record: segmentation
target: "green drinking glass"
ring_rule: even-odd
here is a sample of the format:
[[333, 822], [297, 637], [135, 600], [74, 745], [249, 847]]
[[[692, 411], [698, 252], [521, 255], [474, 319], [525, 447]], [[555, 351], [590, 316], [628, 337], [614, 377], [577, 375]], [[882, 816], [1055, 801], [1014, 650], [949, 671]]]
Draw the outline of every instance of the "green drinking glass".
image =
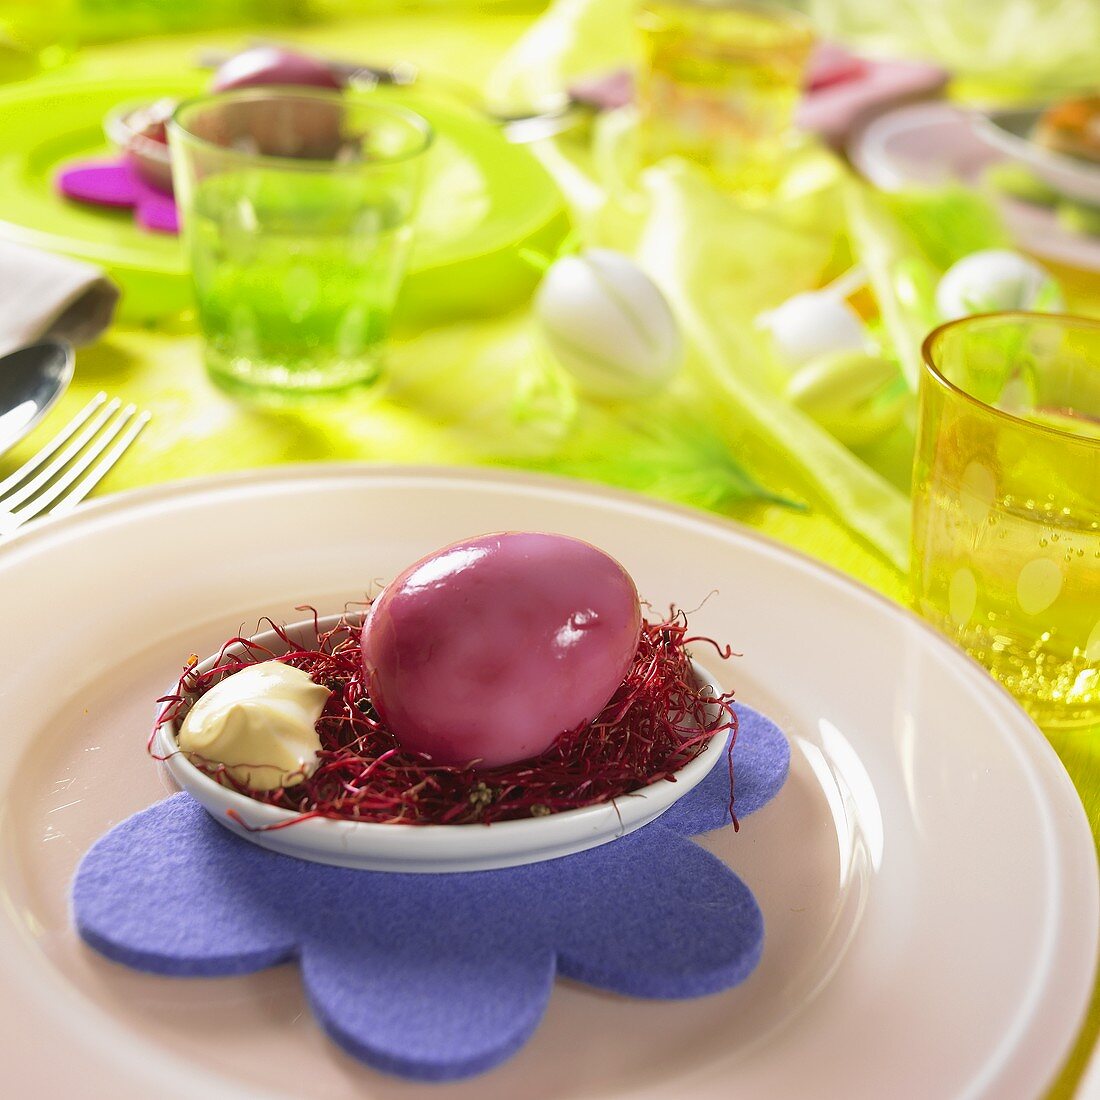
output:
[[328, 391], [374, 382], [407, 258], [427, 151], [433, 139], [430, 125], [414, 112], [372, 100], [370, 94], [299, 88], [261, 87], [205, 96], [180, 103], [169, 125], [174, 187], [181, 214], [208, 370], [214, 379], [228, 388], [288, 392]]

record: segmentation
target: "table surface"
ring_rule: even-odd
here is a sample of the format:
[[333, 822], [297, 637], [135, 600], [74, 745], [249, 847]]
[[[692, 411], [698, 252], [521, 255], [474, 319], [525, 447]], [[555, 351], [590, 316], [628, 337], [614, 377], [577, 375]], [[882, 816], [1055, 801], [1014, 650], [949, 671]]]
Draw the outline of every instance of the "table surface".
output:
[[[387, 383], [376, 392], [352, 398], [318, 400], [299, 410], [283, 410], [240, 404], [208, 383], [202, 364], [200, 343], [190, 317], [148, 328], [112, 328], [100, 342], [79, 352], [76, 379], [60, 410], [20, 447], [0, 460], [0, 477], [30, 454], [61, 421], [101, 388], [136, 402], [153, 414], [152, 423], [127, 457], [103, 482], [100, 493], [224, 471], [304, 461], [386, 461], [478, 463], [495, 459], [484, 443], [484, 424], [509, 415], [508, 347], [522, 348], [530, 337], [525, 313], [400, 334], [387, 355]], [[290, 37], [340, 55], [411, 59], [425, 70], [474, 84], [530, 24], [532, 12], [510, 2], [496, 7], [431, 6], [362, 20], [296, 30]], [[906, 578], [850, 532], [837, 518], [820, 511], [801, 513], [769, 505], [754, 505], [728, 514], [843, 571], [896, 600], [906, 601]], [[248, 30], [119, 43], [85, 49], [61, 72], [35, 78], [42, 82], [82, 77], [157, 74], [189, 68], [203, 46], [237, 46]], [[1100, 728], [1050, 736], [1083, 800], [1095, 836], [1100, 840]], [[1096, 987], [1086, 1024], [1050, 1096], [1061, 1099], [1073, 1096], [1100, 1029], [1100, 988]], [[1100, 279], [1059, 271], [1069, 290], [1072, 307], [1100, 314]], [[479, 400], [461, 408], [437, 400], [441, 372], [447, 372], [448, 392], [466, 372]]]

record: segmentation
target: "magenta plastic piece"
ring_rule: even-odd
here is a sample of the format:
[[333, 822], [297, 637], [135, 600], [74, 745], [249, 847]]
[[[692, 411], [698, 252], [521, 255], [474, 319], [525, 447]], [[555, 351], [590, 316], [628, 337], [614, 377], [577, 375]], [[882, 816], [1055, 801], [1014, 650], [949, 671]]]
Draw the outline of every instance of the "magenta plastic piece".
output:
[[133, 208], [136, 224], [150, 231], [177, 234], [179, 230], [178, 211], [172, 195], [155, 188], [142, 179], [125, 157], [110, 160], [82, 162], [70, 165], [59, 172], [56, 182], [59, 192], [66, 197], [84, 203], [114, 208]]

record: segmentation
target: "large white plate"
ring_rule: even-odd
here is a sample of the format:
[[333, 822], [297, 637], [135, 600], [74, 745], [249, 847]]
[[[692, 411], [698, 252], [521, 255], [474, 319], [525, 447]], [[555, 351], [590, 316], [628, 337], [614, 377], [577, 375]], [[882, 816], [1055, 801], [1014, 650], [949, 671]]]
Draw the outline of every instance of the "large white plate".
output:
[[1037, 176], [1064, 195], [1095, 206], [1100, 201], [1100, 167], [1087, 159], [1053, 151], [1030, 137], [1044, 112], [1040, 109], [1016, 110], [1010, 109], [975, 115], [975, 128], [984, 140], [1010, 158], [1033, 170]]
[[[971, 662], [914, 617], [849, 581], [729, 523], [632, 497], [533, 477], [454, 471], [312, 467], [162, 488], [113, 499], [29, 531], [0, 550], [0, 723], [4, 750], [0, 760], [0, 1052], [6, 1084], [22, 1096], [252, 1096], [512, 1098], [591, 1097], [1034, 1097], [1052, 1077], [1082, 1017], [1097, 954], [1098, 872], [1084, 812], [1054, 753], [1022, 711]], [[696, 608], [692, 625], [745, 653], [731, 667], [702, 657], [724, 684], [783, 724], [793, 739], [792, 777], [770, 807], [706, 840], [753, 888], [765, 913], [767, 940], [761, 965], [744, 986], [719, 996], [675, 1004], [616, 998], [559, 982], [540, 1030], [516, 1059], [486, 1077], [454, 1086], [421, 1088], [374, 1074], [338, 1051], [311, 1022], [293, 967], [219, 981], [154, 978], [108, 963], [78, 943], [67, 913], [67, 885], [78, 856], [110, 825], [163, 795], [166, 783], [143, 749], [155, 694], [192, 651], [202, 654], [264, 612], [293, 619], [295, 603], [337, 609], [421, 554], [455, 538], [502, 528], [548, 529], [587, 538], [622, 559], [652, 603]]]
[[[981, 188], [984, 173], [991, 165], [1005, 159], [1005, 154], [981, 139], [976, 132], [973, 116], [958, 106], [946, 102], [936, 101], [905, 105], [877, 117], [853, 135], [847, 149], [848, 157], [861, 174], [876, 186], [888, 190], [958, 181]], [[1100, 237], [1073, 231], [1063, 226], [1052, 209], [1002, 194], [989, 195], [1017, 244], [1040, 258], [1089, 271], [1100, 272]]]

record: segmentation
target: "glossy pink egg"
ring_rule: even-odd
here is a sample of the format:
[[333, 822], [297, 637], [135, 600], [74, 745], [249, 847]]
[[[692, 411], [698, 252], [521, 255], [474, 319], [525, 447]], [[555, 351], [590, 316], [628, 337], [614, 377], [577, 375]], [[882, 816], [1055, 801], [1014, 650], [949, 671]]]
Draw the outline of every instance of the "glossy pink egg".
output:
[[546, 533], [499, 533], [473, 538], [447, 547], [413, 564], [391, 582], [372, 606], [361, 634], [364, 666], [374, 704], [403, 747], [429, 755], [434, 763], [492, 767], [518, 762], [545, 751], [561, 733], [592, 721], [609, 701], [629, 669], [641, 633], [638, 591], [626, 570], [608, 554], [578, 539]]
[[218, 92], [249, 87], [270, 85], [293, 86], [308, 86], [339, 90], [343, 85], [325, 62], [310, 55], [268, 46], [256, 46], [238, 53], [227, 59], [216, 72], [212, 84], [212, 90]]

